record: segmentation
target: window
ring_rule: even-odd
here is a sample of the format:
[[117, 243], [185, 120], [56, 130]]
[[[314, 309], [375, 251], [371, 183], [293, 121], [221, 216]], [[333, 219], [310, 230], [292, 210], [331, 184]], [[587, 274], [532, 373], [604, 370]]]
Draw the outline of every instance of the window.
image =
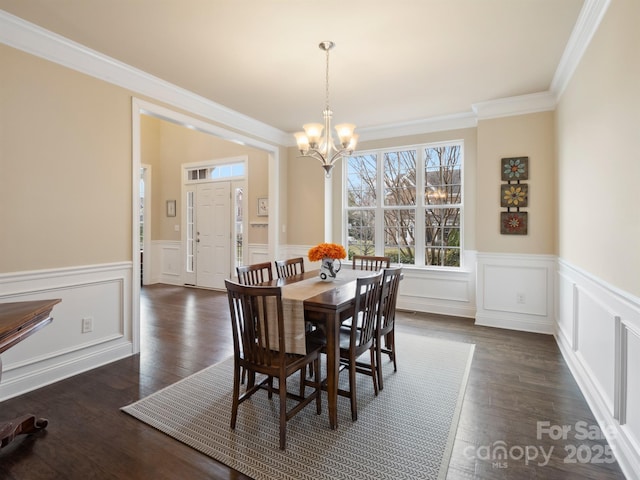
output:
[[195, 191], [188, 191], [186, 194], [186, 271], [190, 273], [194, 273], [196, 268], [195, 261], [195, 257], [197, 238], [195, 222]]
[[235, 177], [243, 177], [245, 173], [245, 166], [244, 162], [238, 162], [236, 163], [222, 164], [206, 167], [199, 167], [188, 169], [186, 171], [187, 181], [192, 182], [225, 179]]
[[390, 256], [393, 262], [407, 265], [453, 267], [460, 267], [462, 200], [462, 142], [423, 145], [409, 148], [366, 152], [347, 158], [345, 164], [345, 204], [346, 231], [349, 259], [355, 254]]

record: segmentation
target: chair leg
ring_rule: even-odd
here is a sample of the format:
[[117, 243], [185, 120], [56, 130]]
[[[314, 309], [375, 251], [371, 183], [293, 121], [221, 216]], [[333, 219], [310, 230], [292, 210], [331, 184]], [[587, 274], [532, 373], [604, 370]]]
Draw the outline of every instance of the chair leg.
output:
[[396, 351], [395, 344], [395, 333], [394, 329], [392, 329], [389, 336], [389, 349], [392, 353], [391, 354], [391, 358], [393, 359], [394, 367], [394, 371], [397, 371]]
[[375, 373], [378, 377], [378, 384], [379, 390], [383, 390], [383, 386], [382, 363], [382, 355], [381, 336], [376, 339], [375, 351], [376, 349], [376, 366]]
[[239, 369], [234, 367], [233, 395], [232, 400], [232, 412], [230, 425], [231, 429], [235, 429], [236, 425], [237, 415], [239, 404], [240, 373]]
[[322, 393], [320, 373], [320, 362], [317, 358], [313, 363], [313, 367], [315, 371], [314, 374], [316, 393], [316, 406], [317, 414], [320, 415], [321, 413], [321, 397]]
[[306, 374], [307, 366], [305, 365], [300, 371], [300, 391], [299, 393], [300, 397], [304, 398], [305, 392], [305, 388]]
[[246, 373], [246, 369], [242, 368], [241, 369], [241, 384], [244, 384], [245, 380]]
[[376, 355], [376, 350], [374, 346], [372, 346], [369, 351], [370, 351], [371, 372], [371, 376], [373, 380], [374, 390], [375, 397], [376, 396], [378, 396], [378, 386], [377, 377], [378, 371], [376, 367], [376, 363], [375, 359]]
[[273, 393], [273, 377], [269, 377], [268, 382], [268, 399], [272, 399]]
[[351, 407], [352, 421], [357, 421], [357, 406], [356, 383], [356, 365], [355, 358], [350, 360], [349, 369], [349, 384]]
[[279, 378], [278, 381], [279, 394], [280, 408], [279, 407], [280, 413], [279, 425], [280, 437], [280, 449], [285, 451], [286, 443], [286, 424], [287, 420], [286, 401], [287, 397], [286, 384], [286, 378]]

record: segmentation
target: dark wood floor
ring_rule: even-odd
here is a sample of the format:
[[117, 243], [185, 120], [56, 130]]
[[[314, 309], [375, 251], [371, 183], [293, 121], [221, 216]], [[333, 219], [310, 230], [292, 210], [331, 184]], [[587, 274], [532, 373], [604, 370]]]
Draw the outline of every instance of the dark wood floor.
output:
[[[0, 452], [0, 479], [32, 480], [43, 479], [240, 479], [245, 477], [125, 414], [119, 408], [227, 357], [232, 353], [226, 295], [210, 291], [162, 285], [143, 287], [141, 301], [141, 321], [142, 353], [0, 403], [0, 418], [7, 419], [29, 412], [48, 417], [50, 424], [46, 431], [16, 440]], [[398, 318], [399, 331], [477, 344], [447, 479], [623, 479], [617, 463], [596, 463], [606, 458], [606, 443], [601, 440], [577, 440], [572, 429], [566, 440], [551, 440], [547, 434], [537, 435], [537, 422], [549, 422], [549, 426], [564, 425], [595, 427], [596, 422], [551, 336], [540, 335], [473, 326], [473, 320], [402, 312]], [[507, 457], [501, 460], [486, 459], [501, 446], [506, 447]], [[548, 462], [543, 459], [540, 448], [552, 453]], [[536, 451], [538, 458], [527, 461], [521, 454], [532, 456]], [[584, 463], [566, 463], [572, 459], [593, 461]]]

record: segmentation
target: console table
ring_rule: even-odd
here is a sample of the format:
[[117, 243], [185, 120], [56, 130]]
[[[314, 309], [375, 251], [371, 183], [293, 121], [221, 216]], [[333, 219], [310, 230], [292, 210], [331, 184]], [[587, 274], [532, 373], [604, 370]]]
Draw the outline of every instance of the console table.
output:
[[[50, 316], [51, 309], [62, 299], [53, 299], [8, 303], [0, 303], [0, 354], [47, 325], [54, 319]], [[49, 422], [44, 418], [37, 419], [33, 414], [27, 414], [10, 421], [0, 422], [0, 448], [6, 447], [17, 435], [34, 433], [44, 429]], [[0, 381], [2, 376], [2, 361], [0, 356]]]

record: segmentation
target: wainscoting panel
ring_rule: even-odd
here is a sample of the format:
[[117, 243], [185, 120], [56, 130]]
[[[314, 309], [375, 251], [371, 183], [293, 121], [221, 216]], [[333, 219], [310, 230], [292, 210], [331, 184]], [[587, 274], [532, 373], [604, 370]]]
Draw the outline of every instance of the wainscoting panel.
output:
[[161, 283], [175, 285], [183, 285], [184, 283], [182, 274], [183, 268], [182, 250], [180, 241], [152, 241], [151, 245], [152, 253], [149, 267], [145, 264], [144, 268], [151, 268], [151, 283]]
[[475, 271], [459, 271], [441, 270], [437, 271], [414, 269], [407, 267], [403, 269], [404, 277], [400, 285], [398, 301], [398, 308], [404, 310], [424, 312], [472, 318], [475, 313]]
[[576, 323], [578, 316], [573, 314], [577, 312], [577, 286], [571, 279], [562, 273], [558, 271], [557, 282], [557, 298], [563, 300], [562, 302], [558, 301], [556, 305], [557, 310], [556, 315], [557, 326], [556, 333], [563, 336], [566, 342], [570, 345], [573, 350], [577, 349], [577, 345], [578, 341], [577, 337], [578, 331]]
[[[57, 298], [63, 300], [52, 309], [53, 322], [40, 331], [3, 353], [3, 374], [0, 386], [0, 401], [23, 393], [127, 356], [133, 353], [131, 289], [132, 267], [131, 261], [126, 263], [0, 275], [0, 302], [4, 303]], [[91, 318], [93, 327], [92, 332], [82, 333], [82, 318]]]
[[595, 384], [612, 415], [614, 411], [614, 393], [616, 349], [616, 315], [612, 312], [589, 291], [577, 286], [577, 309], [579, 321], [577, 338], [576, 353], [588, 374]]
[[480, 325], [550, 334], [554, 333], [554, 291], [555, 257], [546, 255], [522, 255], [477, 253], [477, 302], [476, 323]]
[[618, 461], [628, 478], [636, 478], [640, 468], [640, 300], [559, 259], [558, 264], [557, 330], [556, 340], [564, 357], [590, 406]]
[[640, 376], [637, 371], [640, 365], [640, 332], [634, 330], [625, 326], [626, 330], [626, 358], [624, 372], [623, 392], [622, 393], [624, 401], [623, 406], [624, 415], [621, 421], [631, 443], [635, 446], [636, 452], [640, 453]]

